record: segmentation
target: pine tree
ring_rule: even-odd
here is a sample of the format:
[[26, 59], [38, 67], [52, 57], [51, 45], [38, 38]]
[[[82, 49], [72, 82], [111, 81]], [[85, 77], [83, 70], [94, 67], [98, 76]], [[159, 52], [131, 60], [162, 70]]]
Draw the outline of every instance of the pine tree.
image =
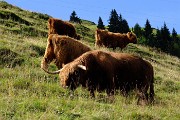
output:
[[123, 30], [123, 19], [121, 14], [120, 13], [119, 17], [118, 21], [119, 20], [118, 25], [119, 29], [118, 27], [118, 32], [120, 33], [124, 33]]
[[176, 31], [175, 28], [173, 28], [172, 33], [173, 49], [172, 47], [171, 54], [172, 54], [180, 57], [180, 40], [179, 39]]
[[109, 20], [108, 30], [112, 32], [118, 32], [119, 30], [119, 24], [118, 15], [115, 9], [114, 8], [111, 12]]
[[137, 22], [134, 27], [133, 31], [136, 35], [139, 39], [142, 35], [142, 30], [139, 24]]
[[145, 44], [152, 46], [153, 46], [153, 41], [152, 28], [148, 19], [147, 18], [144, 30], [144, 36], [146, 40], [146, 43]]
[[175, 28], [173, 28], [172, 33], [172, 39], [175, 43], [178, 39], [178, 36], [176, 31]]
[[81, 23], [81, 19], [78, 17], [75, 11], [74, 10], [71, 14], [70, 19], [69, 21], [79, 23], [80, 24]]
[[170, 41], [170, 33], [168, 28], [167, 27], [166, 23], [164, 23], [164, 25], [162, 29], [161, 30], [162, 35], [164, 40]]
[[162, 39], [161, 35], [161, 32], [158, 28], [157, 30], [155, 39], [156, 41], [155, 47], [157, 48], [161, 48]]
[[123, 30], [122, 33], [126, 33], [130, 31], [128, 23], [124, 18], [122, 22], [122, 26]]
[[167, 27], [165, 22], [164, 25], [161, 29], [161, 37], [162, 41], [161, 46], [162, 50], [168, 52], [171, 50], [172, 42], [171, 41], [169, 29]]
[[76, 18], [76, 14], [77, 15], [75, 11], [74, 10], [71, 14], [70, 19], [69, 21], [74, 22]]
[[126, 33], [130, 31], [128, 23], [125, 19], [124, 20], [121, 14], [120, 13], [119, 17], [118, 21], [119, 19], [118, 28], [118, 32], [121, 33]]
[[152, 34], [152, 28], [148, 19], [147, 18], [144, 30], [144, 35], [147, 40]]
[[105, 27], [101, 18], [100, 16], [99, 18], [97, 28], [100, 29], [105, 29]]

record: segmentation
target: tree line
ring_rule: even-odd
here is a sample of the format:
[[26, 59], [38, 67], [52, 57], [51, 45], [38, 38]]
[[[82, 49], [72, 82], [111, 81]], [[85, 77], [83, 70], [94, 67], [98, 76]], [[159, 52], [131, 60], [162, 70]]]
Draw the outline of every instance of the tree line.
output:
[[179, 38], [177, 33], [174, 27], [171, 34], [165, 22], [161, 29], [156, 29], [151, 27], [149, 20], [147, 18], [146, 23], [144, 28], [141, 28], [139, 24], [138, 23], [134, 25], [133, 31], [137, 36], [139, 39], [139, 43], [142, 44], [143, 44], [160, 49], [165, 52], [180, 57], [180, 38]]
[[[118, 15], [118, 14], [114, 8], [110, 13], [110, 16], [108, 21], [108, 25], [106, 28], [105, 26], [101, 17], [99, 17], [98, 21], [97, 28], [101, 29], [105, 29], [107, 28], [110, 32], [122, 33], [126, 33], [130, 31], [132, 31], [137, 35], [138, 41], [139, 44], [148, 45], [146, 46], [154, 47], [164, 52], [180, 57], [180, 39], [174, 27], [171, 33], [170, 32], [166, 24], [166, 22], [160, 29], [158, 28], [153, 28], [151, 25], [149, 20], [147, 19], [144, 27], [142, 27], [137, 23], [135, 24], [133, 28], [130, 29], [128, 24], [127, 20], [123, 18], [121, 14]], [[76, 14], [74, 10], [70, 17], [70, 21], [76, 22], [80, 23], [82, 23], [78, 21], [82, 20], [78, 17], [77, 18]], [[74, 16], [75, 20], [73, 21], [72, 16]]]

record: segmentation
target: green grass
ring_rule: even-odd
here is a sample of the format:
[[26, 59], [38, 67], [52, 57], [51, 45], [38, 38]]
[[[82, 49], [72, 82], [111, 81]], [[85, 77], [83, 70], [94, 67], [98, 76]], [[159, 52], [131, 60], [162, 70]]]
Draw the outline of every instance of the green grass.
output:
[[[5, 19], [0, 18], [1, 23], [0, 26], [0, 119], [4, 120], [13, 119], [45, 119], [49, 120], [53, 119], [68, 120], [72, 120], [76, 119], [81, 120], [121, 120], [132, 120], [170, 120], [168, 119], [176, 120], [180, 120], [180, 59], [166, 54], [155, 49], [145, 46], [129, 44], [123, 51], [116, 49], [115, 52], [125, 52], [137, 55], [142, 57], [148, 61], [153, 65], [155, 72], [155, 101], [154, 105], [140, 106], [136, 105], [137, 99], [133, 93], [127, 98], [123, 97], [117, 93], [113, 102], [107, 98], [105, 93], [100, 93], [96, 92], [97, 97], [94, 99], [90, 98], [89, 93], [87, 90], [80, 87], [76, 90], [73, 97], [70, 95], [70, 91], [61, 87], [59, 81], [58, 75], [49, 75], [40, 69], [40, 63], [43, 56], [46, 45], [47, 37], [39, 32], [38, 34], [28, 34], [30, 30], [31, 32], [40, 30], [45, 32], [47, 34], [47, 24], [48, 15], [26, 11], [8, 4], [4, 2], [0, 2], [0, 11], [8, 11], [7, 13], [13, 13], [20, 18], [30, 23], [30, 26], [12, 19], [11, 18]], [[83, 21], [82, 25], [75, 25], [79, 34], [83, 34], [83, 38], [82, 42], [88, 45], [93, 49], [99, 49], [94, 47], [94, 31], [97, 26], [88, 21]], [[106, 51], [112, 51], [112, 49], [99, 48]], [[19, 29], [23, 26], [28, 29]], [[51, 69], [56, 69], [53, 65]], [[16, 33], [11, 31], [18, 31]]]

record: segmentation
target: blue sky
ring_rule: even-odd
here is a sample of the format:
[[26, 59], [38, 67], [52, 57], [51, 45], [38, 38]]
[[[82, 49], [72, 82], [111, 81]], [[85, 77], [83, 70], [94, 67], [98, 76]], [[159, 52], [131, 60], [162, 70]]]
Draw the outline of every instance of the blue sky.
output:
[[58, 18], [64, 20], [69, 20], [70, 14], [71, 14], [73, 10], [78, 14], [76, 15], [82, 19], [90, 20], [96, 23], [98, 22], [99, 15], [101, 17], [105, 25], [108, 25], [108, 20], [110, 16], [110, 13], [112, 9], [116, 9], [117, 13], [123, 15], [121, 16], [127, 20], [130, 27], [135, 27], [133, 26], [137, 23], [142, 27], [144, 27], [146, 20], [149, 19], [151, 26], [155, 28], [159, 28], [159, 29], [163, 26], [165, 22], [171, 33], [173, 28], [180, 34], [180, 0], [131, 0], [127, 1], [123, 0], [4, 0], [7, 2], [14, 5], [26, 10], [31, 10], [29, 11], [44, 13], [56, 18]]

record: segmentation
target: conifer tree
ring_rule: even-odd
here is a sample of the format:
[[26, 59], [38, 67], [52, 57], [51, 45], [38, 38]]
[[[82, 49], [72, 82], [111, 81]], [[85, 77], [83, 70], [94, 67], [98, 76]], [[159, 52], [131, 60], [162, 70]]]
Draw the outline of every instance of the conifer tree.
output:
[[122, 30], [123, 28], [122, 33], [126, 33], [130, 31], [128, 23], [125, 19], [123, 19], [122, 24]]
[[167, 27], [165, 22], [164, 25], [161, 29], [161, 40], [162, 38], [161, 46], [162, 50], [168, 52], [170, 51], [172, 44], [171, 45], [172, 42], [171, 41], [169, 29]]
[[112, 32], [118, 32], [119, 30], [119, 24], [118, 15], [115, 9], [114, 8], [111, 12], [109, 20], [108, 30]]
[[114, 32], [119, 33], [117, 32], [122, 33], [126, 33], [130, 31], [128, 23], [124, 18], [123, 20], [121, 13], [118, 17], [118, 15], [115, 9], [114, 8], [111, 12], [109, 20], [108, 30], [112, 32]]
[[105, 29], [105, 27], [101, 18], [100, 16], [99, 18], [97, 28], [100, 29]]
[[125, 19], [124, 20], [121, 14], [119, 16], [118, 31], [120, 33], [126, 33], [130, 31], [128, 23]]
[[153, 46], [153, 39], [152, 32], [152, 28], [148, 19], [147, 18], [144, 30], [144, 36], [146, 40], [146, 43], [144, 44], [147, 44], [151, 46]]
[[172, 39], [175, 43], [176, 42], [178, 38], [177, 33], [175, 29], [176, 28], [173, 28], [172, 33]]
[[70, 19], [69, 21], [74, 22], [75, 21], [77, 16], [75, 15], [77, 15], [75, 11], [74, 10], [71, 14]]
[[173, 28], [172, 33], [173, 49], [172, 47], [171, 54], [178, 56], [179, 58], [180, 56], [180, 40], [179, 39], [176, 31], [175, 28]]
[[121, 14], [120, 13], [119, 17], [118, 21], [119, 19], [118, 28], [119, 26], [118, 31], [119, 33], [123, 33], [123, 19]]
[[158, 29], [157, 30], [156, 35], [155, 39], [156, 37], [155, 42], [156, 40], [155, 47], [160, 48], [161, 48], [162, 39], [161, 35], [161, 31]]
[[75, 11], [74, 10], [71, 14], [70, 19], [69, 21], [79, 23], [80, 24], [81, 23], [81, 19], [78, 17]]
[[136, 35], [139, 39], [142, 35], [142, 30], [139, 24], [137, 22], [134, 27], [133, 31]]
[[144, 35], [147, 40], [152, 34], [152, 28], [148, 19], [147, 18], [144, 30]]

